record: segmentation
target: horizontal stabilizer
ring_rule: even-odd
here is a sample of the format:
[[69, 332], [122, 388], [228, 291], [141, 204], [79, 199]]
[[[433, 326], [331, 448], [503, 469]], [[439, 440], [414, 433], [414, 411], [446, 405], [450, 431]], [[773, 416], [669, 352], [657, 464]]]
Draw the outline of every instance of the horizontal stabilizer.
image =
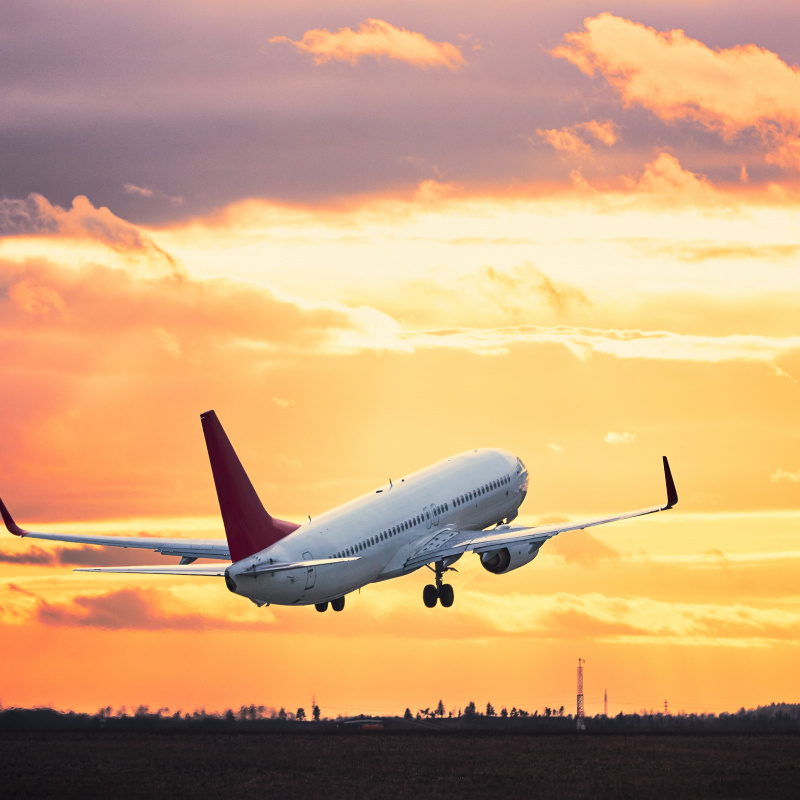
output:
[[227, 565], [144, 565], [141, 566], [98, 567], [78, 568], [73, 571], [78, 572], [126, 573], [144, 574], [167, 575], [202, 576], [218, 577], [224, 576]]
[[[224, 576], [231, 565], [207, 565], [155, 565], [76, 568], [75, 572], [94, 572], [169, 575], [198, 576], [206, 576], [215, 577]], [[360, 557], [348, 557], [346, 558], [334, 558], [292, 562], [279, 562], [259, 564], [252, 568], [242, 570], [241, 574], [247, 575], [278, 572], [296, 569], [303, 569], [339, 563], [358, 561]]]

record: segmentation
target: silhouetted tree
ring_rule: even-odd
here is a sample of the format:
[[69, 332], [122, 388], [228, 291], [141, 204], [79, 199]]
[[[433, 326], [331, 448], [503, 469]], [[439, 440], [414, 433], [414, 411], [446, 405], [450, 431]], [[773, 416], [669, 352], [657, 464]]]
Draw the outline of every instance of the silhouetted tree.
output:
[[285, 721], [287, 718], [287, 714], [284, 708], [285, 707], [281, 707], [278, 713], [278, 717], [281, 721]]
[[440, 700], [435, 711], [436, 715], [438, 715], [442, 719], [445, 713], [445, 708], [442, 700], [440, 698]]
[[413, 719], [413, 716], [408, 706], [405, 710], [404, 715], [403, 714], [404, 719]]
[[476, 706], [474, 701], [470, 701], [470, 703], [465, 707], [464, 712], [464, 717], [473, 717], [477, 714]]
[[558, 714], [559, 717], [563, 717], [564, 715], [564, 707], [563, 705], [559, 707]]
[[506, 718], [508, 717], [508, 712], [506, 708], [504, 707], [503, 707], [500, 714], [501, 717]]
[[314, 721], [319, 721], [320, 717], [320, 709], [318, 705], [314, 704], [313, 707], [312, 713]]
[[487, 716], [491, 717], [496, 715], [495, 709], [494, 708], [490, 702], [487, 702], [486, 712], [486, 716]]
[[551, 711], [550, 707], [545, 707], [544, 712], [544, 716], [549, 718], [551, 715]]
[[296, 719], [299, 721], [304, 721], [306, 717], [306, 715], [305, 710], [301, 707], [297, 709], [296, 715]]
[[519, 715], [517, 710], [516, 707], [512, 707], [510, 714], [511, 717], [514, 718], [518, 717]]

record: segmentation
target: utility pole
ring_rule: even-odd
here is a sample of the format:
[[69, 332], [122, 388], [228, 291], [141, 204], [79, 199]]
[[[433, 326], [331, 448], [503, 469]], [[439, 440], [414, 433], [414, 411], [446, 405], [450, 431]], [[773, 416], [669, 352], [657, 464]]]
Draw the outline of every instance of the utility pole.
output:
[[608, 718], [608, 702], [607, 689], [605, 689], [604, 694], [604, 716]]
[[664, 705], [664, 715], [667, 716], [668, 714], [668, 702], [665, 698]]
[[576, 715], [577, 725], [577, 730], [581, 731], [585, 730], [584, 698], [583, 687], [583, 664], [585, 663], [585, 659], [579, 658], [579, 662], [577, 670], [577, 711]]

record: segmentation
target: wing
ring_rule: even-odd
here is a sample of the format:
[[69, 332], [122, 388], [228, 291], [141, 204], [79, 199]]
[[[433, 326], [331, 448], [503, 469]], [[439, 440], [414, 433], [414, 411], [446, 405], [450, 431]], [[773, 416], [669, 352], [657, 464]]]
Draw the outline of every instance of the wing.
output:
[[561, 533], [595, 526], [667, 510], [677, 504], [678, 498], [668, 461], [665, 455], [663, 461], [668, 502], [664, 505], [646, 508], [609, 516], [598, 517], [570, 522], [531, 527], [504, 525], [485, 531], [468, 531], [442, 530], [424, 542], [422, 546], [409, 557], [403, 566], [407, 572], [427, 564], [456, 557], [471, 551], [480, 554], [519, 544], [529, 544], [532, 551], [549, 539]]
[[24, 530], [16, 524], [3, 502], [0, 499], [0, 512], [7, 528], [11, 533], [18, 536], [72, 543], [145, 549], [169, 556], [180, 556], [184, 564], [199, 558], [230, 560], [228, 545], [225, 540], [208, 539], [204, 540], [175, 538], [104, 536], [44, 533]]

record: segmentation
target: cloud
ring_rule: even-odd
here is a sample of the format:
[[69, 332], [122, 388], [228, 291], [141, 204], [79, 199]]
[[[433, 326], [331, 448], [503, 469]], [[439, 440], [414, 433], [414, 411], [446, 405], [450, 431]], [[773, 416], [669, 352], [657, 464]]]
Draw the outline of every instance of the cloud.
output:
[[568, 563], [578, 564], [584, 566], [593, 566], [604, 561], [619, 561], [621, 557], [619, 551], [601, 541], [586, 530], [572, 531], [568, 536], [558, 536], [546, 543], [548, 550], [560, 556]]
[[559, 455], [563, 454], [564, 451], [564, 447], [559, 445], [555, 443], [547, 443], [547, 448], [551, 450], [554, 454]]
[[0, 551], [0, 563], [27, 565], [49, 566], [54, 563], [54, 557], [52, 553], [41, 548], [34, 546], [21, 551], [14, 552]]
[[591, 146], [578, 136], [573, 129], [568, 127], [560, 129], [537, 129], [536, 133], [560, 152], [580, 159], [587, 158], [591, 155], [592, 150]]
[[640, 194], [656, 195], [660, 200], [667, 200], [680, 207], [687, 204], [712, 205], [718, 203], [720, 198], [712, 185], [705, 177], [684, 169], [676, 157], [669, 153], [662, 152], [651, 162], [646, 165], [641, 175], [635, 178], [629, 177], [625, 179], [626, 186], [639, 198]]
[[606, 146], [613, 146], [618, 140], [615, 123], [609, 119], [603, 122], [591, 120], [586, 122], [580, 123], [574, 127], [583, 129], [596, 139]]
[[421, 349], [444, 348], [464, 349], [483, 354], [497, 354], [506, 352], [511, 346], [527, 344], [557, 344], [567, 348], [578, 357], [584, 359], [596, 353], [609, 355], [623, 359], [642, 359], [712, 363], [735, 361], [772, 362], [782, 356], [800, 351], [800, 336], [774, 337], [755, 335], [705, 336], [662, 331], [596, 329], [583, 327], [518, 325], [492, 328], [470, 328], [458, 327], [435, 330], [407, 331], [399, 335], [409, 347]]
[[603, 439], [604, 442], [614, 445], [625, 444], [630, 444], [635, 441], [636, 435], [628, 432], [608, 432]]
[[139, 549], [85, 545], [78, 547], [59, 547], [54, 550], [54, 562], [61, 566], [80, 567], [106, 566], [162, 565], [175, 562], [173, 558], [166, 558], [162, 554], [144, 549]]
[[120, 566], [131, 565], [164, 564], [175, 559], [167, 559], [161, 554], [146, 550], [96, 546], [60, 547], [45, 549], [25, 543], [19, 550], [11, 552], [0, 550], [0, 563], [47, 567], [62, 566], [76, 567], [89, 566]]
[[203, 630], [214, 624], [201, 614], [168, 612], [161, 607], [158, 590], [124, 589], [97, 596], [76, 596], [71, 603], [52, 603], [38, 598], [37, 621], [49, 626], [76, 626], [118, 630]]
[[774, 53], [752, 44], [725, 49], [712, 49], [677, 29], [663, 32], [608, 13], [585, 19], [583, 30], [566, 34], [562, 45], [551, 51], [552, 56], [566, 59], [590, 76], [599, 73], [620, 95], [626, 106], [642, 106], [664, 121], [691, 120], [729, 140], [748, 130], [754, 130], [767, 150], [766, 161], [785, 167], [800, 168], [800, 69], [785, 63]]
[[739, 603], [726, 605], [711, 603], [674, 603], [642, 597], [623, 598], [591, 593], [579, 595], [560, 593], [553, 595], [480, 595], [480, 601], [472, 612], [499, 633], [557, 639], [593, 639], [597, 641], [649, 644], [653, 643], [712, 646], [762, 646], [772, 642], [792, 640], [800, 634], [800, 617], [797, 613], [771, 608], [759, 608]]
[[617, 142], [616, 127], [612, 121], [601, 122], [593, 120], [572, 126], [567, 126], [560, 129], [537, 129], [536, 133], [558, 151], [579, 159], [587, 159], [591, 157], [593, 152], [591, 145], [578, 135], [578, 130], [581, 129], [606, 146], [611, 146]]
[[0, 198], [0, 237], [43, 237], [93, 241], [106, 246], [117, 252], [139, 256], [160, 264], [176, 275], [183, 275], [183, 269], [171, 255], [160, 248], [146, 235], [134, 225], [116, 216], [107, 208], [95, 208], [85, 196], [74, 197], [71, 209], [67, 210], [57, 205], [53, 205], [43, 196], [31, 192], [25, 200]]
[[700, 263], [712, 260], [750, 260], [776, 262], [784, 262], [791, 261], [800, 255], [800, 244], [754, 244], [747, 242], [727, 242], [700, 241], [679, 243], [654, 241], [647, 239], [627, 239], [620, 241], [635, 249], [649, 255], [666, 255], [687, 263]]
[[51, 587], [46, 598], [39, 593], [8, 584], [5, 588], [22, 598], [12, 601], [6, 600], [0, 610], [7, 624], [28, 624], [33, 620], [50, 627], [76, 627], [109, 630], [186, 631], [221, 630], [273, 630], [277, 628], [275, 616], [268, 609], [256, 609], [235, 596], [220, 596], [219, 582], [205, 581], [194, 583], [185, 579], [173, 587], [126, 588], [90, 594], [66, 595]]
[[800, 470], [793, 472], [789, 472], [779, 467], [770, 477], [770, 481], [774, 483], [784, 482], [795, 483], [800, 483]]
[[152, 198], [155, 194], [154, 190], [145, 187], [141, 187], [128, 183], [123, 186], [126, 193], [135, 195], [146, 198]]
[[355, 65], [360, 57], [369, 56], [375, 58], [385, 57], [406, 62], [419, 67], [447, 67], [453, 71], [466, 63], [458, 47], [448, 42], [433, 42], [422, 34], [394, 26], [380, 19], [368, 19], [355, 31], [350, 28], [342, 28], [335, 33], [324, 29], [307, 30], [300, 41], [296, 41], [284, 36], [272, 37], [271, 43], [291, 43], [300, 51], [312, 54], [316, 63], [321, 64], [333, 60], [347, 61]]
[[159, 198], [166, 199], [175, 204], [182, 204], [185, 198], [178, 196], [172, 196], [168, 195], [163, 191], [159, 189], [155, 189], [148, 187], [141, 187], [134, 184], [127, 183], [123, 185], [125, 193], [134, 196], [147, 199]]

